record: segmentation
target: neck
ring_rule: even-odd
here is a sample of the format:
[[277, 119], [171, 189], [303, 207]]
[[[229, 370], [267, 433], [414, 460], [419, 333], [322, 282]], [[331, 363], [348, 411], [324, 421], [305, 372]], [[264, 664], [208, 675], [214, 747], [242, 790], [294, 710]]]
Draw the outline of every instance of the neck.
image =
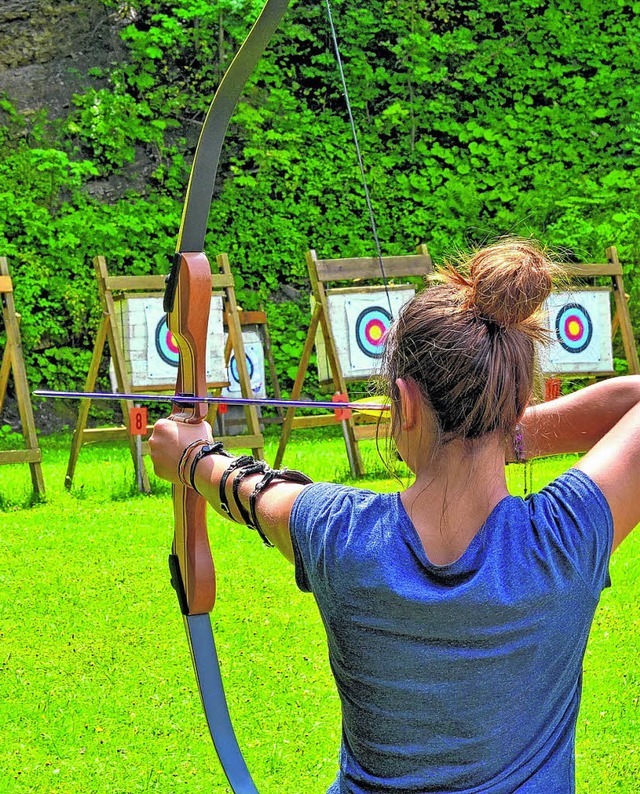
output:
[[432, 458], [422, 461], [417, 468], [415, 481], [402, 495], [402, 502], [422, 539], [430, 559], [437, 564], [454, 561], [461, 554], [495, 507], [508, 493], [505, 475], [504, 440], [493, 434], [477, 441], [454, 441], [441, 448]]

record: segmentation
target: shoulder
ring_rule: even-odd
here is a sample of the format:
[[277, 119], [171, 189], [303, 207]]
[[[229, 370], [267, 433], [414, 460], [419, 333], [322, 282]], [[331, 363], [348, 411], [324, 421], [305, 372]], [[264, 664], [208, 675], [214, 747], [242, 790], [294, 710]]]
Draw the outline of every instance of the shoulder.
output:
[[332, 572], [351, 570], [371, 546], [378, 548], [381, 535], [392, 532], [397, 525], [399, 494], [379, 494], [368, 490], [327, 483], [317, 483], [308, 486], [298, 495], [291, 512], [289, 528], [296, 569], [296, 579], [300, 588], [304, 590], [312, 590], [312, 582]]
[[546, 486], [537, 494], [530, 498], [530, 502], [533, 512], [544, 510], [551, 514], [555, 515], [558, 520], [577, 520], [591, 525], [612, 526], [612, 518], [608, 503], [602, 491], [589, 475], [577, 468], [570, 468]]
[[292, 532], [308, 530], [317, 525], [338, 524], [352, 521], [356, 512], [360, 519], [368, 512], [374, 513], [385, 509], [385, 503], [392, 501], [392, 495], [380, 494], [364, 489], [329, 483], [315, 483], [304, 488], [298, 496], [291, 511], [290, 528]]
[[608, 565], [613, 543], [613, 518], [608, 503], [598, 485], [584, 472], [575, 468], [571, 468], [555, 479], [538, 493], [527, 499], [531, 521], [539, 543], [547, 549], [551, 548], [573, 567], [578, 572], [593, 595], [597, 598], [601, 590], [609, 584]]

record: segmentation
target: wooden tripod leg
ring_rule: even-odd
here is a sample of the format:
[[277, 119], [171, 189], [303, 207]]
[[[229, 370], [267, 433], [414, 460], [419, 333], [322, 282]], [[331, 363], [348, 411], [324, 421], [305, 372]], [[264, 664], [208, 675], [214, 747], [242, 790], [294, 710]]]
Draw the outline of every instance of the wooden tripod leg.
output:
[[6, 394], [11, 368], [11, 355], [8, 343], [5, 348], [0, 366], [0, 413], [2, 412], [4, 401]]
[[[625, 296], [623, 279], [622, 275], [612, 275], [614, 301], [626, 358], [630, 375], [640, 373], [640, 365], [627, 301]], [[608, 261], [616, 266], [621, 273], [621, 268], [616, 247], [611, 247], [606, 250]]]
[[[324, 337], [325, 347], [329, 361], [329, 365], [333, 380], [334, 389], [336, 393], [348, 396], [347, 388], [335, 343], [328, 323], [328, 305], [323, 289], [320, 293], [323, 304], [326, 308], [321, 312], [320, 319], [321, 330]], [[357, 439], [355, 433], [355, 425], [352, 417], [343, 421], [343, 433], [351, 475], [355, 480], [364, 476], [364, 467]]]
[[121, 401], [121, 409], [123, 416], [123, 420], [127, 430], [129, 445], [135, 472], [136, 480], [140, 493], [151, 494], [151, 488], [146, 468], [144, 462], [141, 447], [138, 440], [141, 437], [130, 434], [130, 425], [129, 410], [130, 404], [126, 401]]
[[6, 257], [0, 259], [0, 273], [5, 283], [9, 282], [7, 290], [3, 291], [0, 306], [5, 325], [7, 340], [3, 369], [8, 366], [6, 373], [7, 378], [11, 369], [13, 371], [14, 385], [24, 440], [27, 451], [24, 459], [29, 465], [34, 494], [39, 497], [45, 495], [45, 488], [41, 465], [42, 457], [38, 442], [21, 341], [18, 317], [16, 312]]
[[[291, 395], [291, 400], [297, 400], [300, 395], [307, 370], [312, 350], [315, 343], [315, 338], [320, 318], [321, 309], [320, 305], [316, 305], [311, 320], [303, 351]], [[295, 416], [296, 407], [289, 407], [286, 412], [274, 465], [276, 469], [280, 468], [291, 433]]]
[[[246, 358], [238, 308], [233, 287], [225, 288], [227, 314], [228, 336], [234, 353], [242, 396], [248, 398], [252, 397], [251, 384]], [[253, 455], [256, 459], [264, 460], [264, 442], [257, 411], [257, 407], [253, 405], [246, 405], [244, 410], [246, 423], [250, 434], [254, 439], [258, 439], [257, 444], [251, 447]], [[217, 261], [224, 274], [231, 276], [231, 271], [227, 255], [223, 253], [217, 257]]]
[[[71, 489], [77, 462], [83, 442], [83, 438], [91, 405], [91, 400], [87, 399], [80, 402], [77, 421], [72, 439], [70, 454], [64, 484], [67, 490]], [[85, 383], [84, 392], [93, 391], [96, 382], [98, 371], [109, 329], [109, 316], [104, 314], [96, 338], [89, 370]]]

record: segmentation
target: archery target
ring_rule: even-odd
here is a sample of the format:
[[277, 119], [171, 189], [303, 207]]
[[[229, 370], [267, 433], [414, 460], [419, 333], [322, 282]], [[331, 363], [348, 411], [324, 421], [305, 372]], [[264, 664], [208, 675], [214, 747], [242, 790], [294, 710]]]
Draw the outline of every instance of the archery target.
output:
[[155, 335], [154, 333], [156, 351], [161, 360], [168, 365], [177, 368], [179, 360], [179, 349], [173, 335], [169, 329], [166, 316], [163, 316], [156, 326]]
[[603, 289], [567, 291], [553, 293], [545, 303], [549, 333], [552, 340], [550, 346], [544, 346], [540, 352], [540, 359], [543, 372], [547, 374], [576, 373], [584, 372], [595, 373], [609, 373], [613, 371], [613, 360], [611, 338], [611, 314], [609, 290]]
[[354, 336], [357, 346], [364, 354], [373, 358], [380, 358], [384, 349], [384, 338], [391, 325], [392, 319], [390, 312], [379, 306], [373, 306], [362, 309], [355, 323]]
[[590, 343], [593, 333], [593, 322], [587, 309], [579, 303], [566, 303], [556, 315], [555, 327], [556, 337], [559, 344], [566, 350], [576, 354], [585, 350]]
[[[404, 304], [414, 296], [415, 288], [405, 285], [389, 285], [388, 298], [384, 288], [370, 287], [331, 291], [327, 292], [329, 329], [332, 336], [344, 377], [350, 379], [365, 379], [377, 373], [381, 356], [384, 349], [384, 336]], [[316, 347], [319, 377], [324, 384], [332, 380], [323, 334], [319, 328], [316, 338]]]
[[[265, 366], [264, 351], [260, 335], [256, 331], [242, 330], [243, 344], [252, 393], [254, 397], [266, 398], [265, 381]], [[235, 354], [232, 354], [227, 371], [229, 386], [222, 389], [222, 396], [237, 397], [242, 395], [238, 366]]]

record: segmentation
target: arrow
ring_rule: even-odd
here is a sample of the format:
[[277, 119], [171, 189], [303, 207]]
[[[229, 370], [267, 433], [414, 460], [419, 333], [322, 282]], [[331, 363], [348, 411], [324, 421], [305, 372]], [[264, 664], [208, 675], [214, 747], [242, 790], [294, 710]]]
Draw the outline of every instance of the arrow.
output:
[[33, 396], [49, 398], [84, 399], [119, 400], [134, 400], [140, 402], [171, 403], [192, 405], [196, 403], [206, 403], [230, 405], [265, 405], [289, 407], [323, 408], [331, 410], [342, 409], [350, 409], [364, 413], [388, 413], [390, 409], [389, 402], [371, 402], [375, 400], [382, 401], [386, 398], [370, 397], [350, 402], [332, 401], [290, 400], [266, 398], [238, 398], [230, 397], [175, 395], [89, 392], [34, 390]]

